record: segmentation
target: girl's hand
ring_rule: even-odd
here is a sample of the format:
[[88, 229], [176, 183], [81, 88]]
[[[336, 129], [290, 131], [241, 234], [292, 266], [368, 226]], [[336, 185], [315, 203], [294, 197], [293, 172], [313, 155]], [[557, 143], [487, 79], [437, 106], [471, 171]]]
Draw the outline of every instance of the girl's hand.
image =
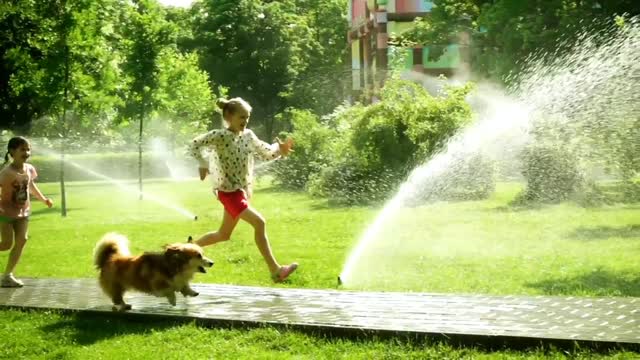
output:
[[199, 173], [201, 181], [202, 180], [204, 180], [209, 172], [208, 168], [199, 168]]
[[50, 198], [46, 198], [44, 201], [48, 208], [51, 208], [53, 205], [53, 203], [51, 199]]
[[292, 148], [293, 146], [293, 139], [291, 138], [287, 138], [283, 143], [279, 138], [275, 138], [279, 146], [279, 151], [282, 156], [286, 156], [290, 153], [294, 151]]

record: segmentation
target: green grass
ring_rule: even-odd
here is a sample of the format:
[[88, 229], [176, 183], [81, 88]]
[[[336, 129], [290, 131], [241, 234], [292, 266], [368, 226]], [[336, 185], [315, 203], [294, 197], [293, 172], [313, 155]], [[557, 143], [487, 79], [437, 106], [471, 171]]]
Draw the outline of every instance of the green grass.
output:
[[448, 203], [439, 203], [404, 209], [387, 220], [384, 227], [362, 254], [364, 260], [355, 269], [352, 282], [356, 288], [388, 290], [414, 290], [453, 293], [468, 293], [600, 296], [640, 296], [640, 208], [638, 203], [613, 205], [587, 208], [570, 203], [522, 208], [511, 207], [509, 203], [521, 189], [518, 184], [500, 184], [497, 193], [489, 200]]
[[[501, 184], [494, 198], [477, 202], [441, 203], [401, 210], [383, 232], [382, 241], [372, 244], [365, 257], [377, 259], [355, 273], [352, 284], [355, 288], [467, 293], [576, 295], [583, 296], [640, 296], [640, 204], [634, 203], [585, 208], [568, 203], [534, 208], [513, 208], [508, 205], [519, 190], [518, 184]], [[166, 358], [526, 358], [600, 357], [631, 358], [638, 355], [626, 352], [594, 354], [587, 350], [568, 353], [554, 350], [504, 351], [489, 352], [479, 349], [454, 347], [449, 344], [416, 343], [400, 340], [326, 338], [322, 336], [271, 328], [245, 329], [207, 329], [191, 324], [176, 324], [165, 321], [142, 322], [127, 318], [2, 310], [0, 314], [0, 358], [148, 358], [159, 353]], [[69, 278], [97, 276], [91, 262], [94, 244], [106, 232], [117, 231], [129, 236], [133, 253], [157, 249], [167, 243], [184, 240], [189, 234], [197, 236], [217, 228], [222, 215], [222, 207], [213, 197], [207, 183], [155, 181], [145, 183], [145, 191], [185, 208], [199, 216], [198, 222], [151, 201], [137, 201], [137, 196], [105, 183], [67, 183], [69, 213], [65, 219], [59, 216], [60, 197], [58, 184], [40, 184], [41, 189], [57, 203], [55, 209], [45, 209], [42, 204], [35, 204], [30, 224], [30, 240], [16, 272], [18, 276]], [[313, 199], [302, 193], [281, 191], [262, 183], [251, 203], [264, 214], [274, 253], [281, 262], [298, 261], [302, 266], [287, 285], [271, 284], [266, 267], [253, 242], [252, 228], [241, 222], [230, 241], [206, 249], [207, 254], [217, 262], [214, 270], [205, 275], [196, 275], [196, 282], [226, 283], [246, 285], [318, 288], [335, 288], [338, 275], [348, 254], [380, 209], [365, 207], [331, 207], [323, 200]], [[6, 262], [7, 252], [0, 254], [0, 265]]]
[[365, 338], [359, 340], [329, 337], [267, 327], [244, 329], [203, 328], [192, 323], [178, 324], [165, 321], [142, 321], [131, 318], [104, 316], [92, 316], [80, 314], [64, 315], [53, 312], [26, 312], [10, 310], [0, 312], [0, 333], [3, 337], [0, 358], [9, 359], [43, 358], [58, 359], [200, 359], [280, 359], [284, 358], [337, 359], [565, 359], [629, 359], [638, 358], [636, 353], [621, 351], [593, 353], [586, 349], [568, 352], [551, 349], [536, 349], [525, 351], [505, 350], [490, 352], [475, 348], [457, 347], [442, 343], [429, 343], [398, 339]]

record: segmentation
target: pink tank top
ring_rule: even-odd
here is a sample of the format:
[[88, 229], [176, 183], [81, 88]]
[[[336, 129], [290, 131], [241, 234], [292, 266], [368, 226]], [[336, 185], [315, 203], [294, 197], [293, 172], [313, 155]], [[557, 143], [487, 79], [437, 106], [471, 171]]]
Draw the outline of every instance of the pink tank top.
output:
[[30, 186], [37, 176], [36, 170], [31, 164], [25, 163], [22, 170], [18, 170], [10, 165], [5, 166], [0, 172], [0, 185], [1, 189], [0, 196], [0, 215], [12, 218], [24, 218], [30, 216]]

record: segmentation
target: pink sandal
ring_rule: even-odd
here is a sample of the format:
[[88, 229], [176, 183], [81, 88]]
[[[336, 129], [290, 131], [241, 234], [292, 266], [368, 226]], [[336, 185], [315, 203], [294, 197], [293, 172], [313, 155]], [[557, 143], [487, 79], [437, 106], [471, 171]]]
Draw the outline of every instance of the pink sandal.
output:
[[281, 266], [276, 272], [272, 274], [272, 278], [274, 282], [278, 283], [282, 282], [288, 278], [290, 274], [291, 274], [297, 269], [298, 265], [298, 264], [294, 262], [294, 263], [285, 266]]

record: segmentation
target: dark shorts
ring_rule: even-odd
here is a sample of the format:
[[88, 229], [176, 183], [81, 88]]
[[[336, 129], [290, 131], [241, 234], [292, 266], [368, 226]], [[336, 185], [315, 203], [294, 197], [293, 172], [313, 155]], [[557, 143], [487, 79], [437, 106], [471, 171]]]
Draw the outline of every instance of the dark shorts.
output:
[[24, 220], [28, 221], [28, 217], [20, 218], [15, 218], [2, 215], [0, 215], [0, 224], [5, 223], [14, 223], [19, 220]]
[[223, 205], [226, 211], [231, 214], [233, 218], [237, 218], [244, 210], [248, 208], [248, 202], [244, 191], [240, 190], [231, 192], [217, 191], [217, 195], [219, 200]]

